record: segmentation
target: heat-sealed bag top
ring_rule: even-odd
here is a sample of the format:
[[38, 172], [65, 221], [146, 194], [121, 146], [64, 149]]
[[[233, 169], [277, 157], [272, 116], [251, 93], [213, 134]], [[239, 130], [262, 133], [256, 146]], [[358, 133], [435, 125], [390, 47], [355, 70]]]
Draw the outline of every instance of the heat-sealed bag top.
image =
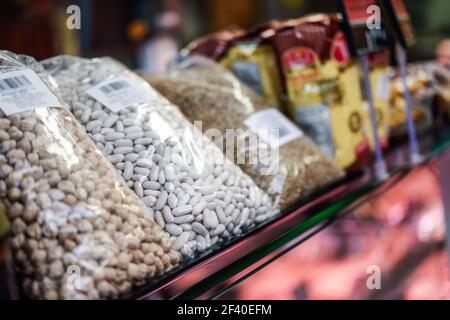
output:
[[49, 299], [80, 299], [115, 298], [128, 293], [134, 286], [149, 283], [172, 269], [179, 263], [181, 254], [173, 248], [169, 239], [152, 218], [152, 214], [124, 183], [72, 115], [63, 105], [51, 89], [53, 81], [36, 61], [29, 57], [0, 51], [0, 196], [12, 225], [11, 239], [15, 264], [25, 292], [30, 298]]
[[164, 229], [176, 248], [181, 250], [186, 257], [190, 257], [243, 234], [246, 230], [265, 220], [277, 211], [268, 195], [258, 188], [250, 178], [223, 156], [222, 152], [182, 115], [178, 108], [161, 95], [142, 79], [119, 63], [109, 58], [86, 59], [66, 57], [56, 57], [43, 62], [57, 81], [61, 95], [90, 136], [135, 192], [149, 208], [153, 209], [156, 222]]
[[249, 174], [260, 187], [278, 200], [282, 210], [299, 199], [304, 199], [313, 193], [342, 177], [344, 173], [328, 158], [291, 122], [275, 108], [268, 106], [262, 99], [241, 83], [229, 71], [209, 60], [199, 57], [192, 57], [181, 64], [166, 76], [148, 78], [150, 84], [162, 93], [172, 102], [177, 105], [191, 121], [199, 121], [206, 135], [211, 136], [223, 146], [228, 158], [241, 166], [244, 171]]
[[201, 55], [217, 61], [223, 58], [224, 54], [226, 53], [230, 46], [233, 39], [240, 37], [245, 35], [246, 33], [243, 29], [235, 27], [231, 27], [224, 30], [206, 35], [189, 43], [186, 47], [181, 50], [180, 55], [181, 57], [185, 57], [191, 55]]

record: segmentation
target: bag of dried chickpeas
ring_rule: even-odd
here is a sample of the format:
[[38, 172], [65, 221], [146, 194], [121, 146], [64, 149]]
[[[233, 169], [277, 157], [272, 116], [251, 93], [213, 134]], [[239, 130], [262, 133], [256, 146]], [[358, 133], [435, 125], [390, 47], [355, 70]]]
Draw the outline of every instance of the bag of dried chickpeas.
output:
[[116, 298], [129, 293], [133, 287], [153, 282], [177, 266], [181, 257], [180, 253], [172, 247], [170, 240], [152, 218], [152, 214], [124, 183], [72, 115], [63, 105], [51, 89], [52, 80], [35, 60], [29, 57], [0, 51], [0, 199], [4, 204], [12, 226], [12, 244], [15, 265], [26, 295], [39, 299], [97, 299]]
[[193, 55], [165, 76], [146, 77], [150, 84], [180, 108], [187, 118], [194, 122], [199, 122], [205, 134], [220, 144], [229, 159], [240, 165], [243, 170], [253, 178], [256, 184], [279, 201], [280, 208], [283, 209], [297, 201], [305, 198], [344, 176], [342, 170], [318, 149], [297, 127], [275, 108], [269, 106], [257, 95], [241, 83], [231, 73], [212, 61]]
[[154, 213], [155, 220], [164, 230], [172, 241], [175, 248], [180, 250], [186, 258], [195, 257], [201, 253], [215, 249], [225, 242], [242, 235], [250, 228], [274, 215], [278, 210], [273, 205], [269, 196], [259, 189], [251, 179], [223, 156], [222, 152], [185, 118], [179, 110], [145, 81], [116, 61], [110, 58], [84, 59], [64, 56], [49, 59], [43, 63], [57, 82], [60, 94], [95, 143], [135, 192]]

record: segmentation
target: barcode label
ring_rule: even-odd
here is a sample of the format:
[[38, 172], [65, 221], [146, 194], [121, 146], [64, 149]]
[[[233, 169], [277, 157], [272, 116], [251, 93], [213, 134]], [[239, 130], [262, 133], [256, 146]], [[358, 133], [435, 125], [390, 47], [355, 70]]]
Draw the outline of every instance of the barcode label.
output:
[[262, 139], [273, 148], [277, 148], [295, 139], [297, 139], [303, 136], [303, 132], [280, 112], [274, 108], [269, 108], [264, 110], [263, 110], [256, 113], [247, 118], [244, 122], [246, 126], [256, 132], [259, 136]]
[[19, 76], [18, 76], [7, 78], [0, 80], [0, 90], [1, 92], [9, 89], [16, 89], [20, 87], [29, 86], [33, 85], [32, 84], [25, 75], [21, 75]]
[[8, 116], [12, 114], [38, 108], [49, 107], [56, 107], [61, 105], [57, 98], [36, 73], [29, 69], [13, 71], [0, 74], [0, 109]]
[[324, 104], [314, 104], [316, 105], [303, 106], [295, 110], [295, 114], [296, 122], [309, 138], [311, 138], [315, 143], [325, 154], [331, 158], [335, 158], [335, 148], [331, 123], [331, 117], [329, 107]]
[[377, 76], [377, 81], [376, 86], [377, 84], [376, 92], [377, 96], [379, 99], [387, 102], [388, 101], [390, 97], [390, 93], [391, 85], [388, 73], [387, 71], [380, 71]]
[[141, 83], [139, 80], [128, 77], [121, 76], [113, 79], [103, 81], [85, 92], [101, 103], [113, 112], [118, 112], [123, 109], [142, 103], [153, 101], [159, 96], [156, 91], [143, 81]]
[[130, 87], [130, 86], [126, 81], [120, 80], [121, 81], [116, 81], [100, 87], [100, 90], [107, 95], [108, 95], [116, 91], [118, 91], [122, 89]]

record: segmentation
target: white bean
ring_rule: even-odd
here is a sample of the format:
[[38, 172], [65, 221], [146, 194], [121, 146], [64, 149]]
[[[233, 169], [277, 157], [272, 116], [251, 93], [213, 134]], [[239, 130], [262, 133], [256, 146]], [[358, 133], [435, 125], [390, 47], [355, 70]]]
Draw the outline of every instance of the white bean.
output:
[[135, 181], [134, 184], [134, 189], [137, 195], [141, 198], [144, 196], [143, 191], [142, 183], [138, 181]]
[[110, 155], [106, 157], [112, 164], [115, 164], [120, 162], [124, 160], [124, 155], [122, 154], [113, 154], [115, 155]]
[[123, 133], [119, 132], [113, 132], [105, 135], [105, 140], [108, 141], [116, 141], [116, 140], [124, 138], [125, 135]]
[[133, 141], [129, 139], [119, 139], [115, 141], [114, 144], [115, 147], [132, 147], [133, 145]]
[[168, 196], [168, 200], [167, 202], [170, 208], [172, 209], [176, 208], [178, 203], [178, 199], [176, 195], [173, 193], [172, 193]]
[[165, 190], [161, 191], [161, 192], [155, 205], [155, 209], [157, 210], [161, 210], [164, 206], [165, 205], [168, 198], [168, 194]]
[[141, 158], [136, 161], [136, 165], [141, 167], [149, 169], [152, 168], [153, 164], [152, 160], [150, 159], [145, 158]]
[[162, 187], [161, 186], [158, 182], [152, 181], [147, 181], [143, 183], [143, 187], [146, 189], [149, 189], [158, 190]]
[[[132, 177], [133, 173], [133, 165], [131, 161], [125, 161], [124, 172], [123, 171], [123, 176], [125, 180], [129, 180]], [[124, 159], [126, 158], [125, 156]]]
[[185, 231], [179, 235], [173, 243], [174, 249], [178, 250], [182, 248], [183, 248], [184, 244], [185, 245], [189, 238], [191, 232]]
[[212, 229], [216, 227], [217, 226], [219, 222], [217, 216], [215, 212], [211, 210], [205, 210], [203, 213], [203, 219], [205, 227], [208, 228]]
[[150, 172], [150, 170], [149, 169], [138, 166], [137, 165], [134, 169], [135, 173], [138, 174], [145, 176], [148, 176]]
[[102, 121], [100, 120], [95, 120], [88, 122], [86, 125], [86, 130], [89, 132], [96, 128], [100, 128], [102, 124]]
[[123, 155], [133, 152], [133, 148], [131, 147], [119, 147], [114, 149], [114, 154], [123, 154]]
[[182, 216], [191, 213], [193, 208], [192, 207], [191, 205], [186, 205], [182, 206], [179, 206], [172, 210], [172, 214], [175, 216]]
[[128, 161], [129, 161], [133, 163], [139, 158], [139, 155], [135, 153], [129, 153], [125, 155], [125, 160]]
[[183, 228], [176, 224], [170, 223], [171, 224], [166, 224], [165, 228], [171, 235], [176, 236], [180, 235], [183, 231]]
[[174, 216], [173, 216], [171, 211], [169, 207], [165, 205], [162, 211], [164, 218], [167, 223], [173, 223], [174, 221]]
[[174, 217], [174, 222], [178, 224], [181, 224], [193, 222], [195, 219], [193, 215], [188, 215], [190, 214], [186, 215]]
[[104, 120], [102, 126], [105, 128], [109, 128], [113, 126], [117, 121], [119, 117], [115, 114], [111, 114]]
[[197, 222], [193, 222], [191, 226], [192, 226], [192, 230], [203, 236], [206, 236], [208, 233], [208, 231], [203, 224]]

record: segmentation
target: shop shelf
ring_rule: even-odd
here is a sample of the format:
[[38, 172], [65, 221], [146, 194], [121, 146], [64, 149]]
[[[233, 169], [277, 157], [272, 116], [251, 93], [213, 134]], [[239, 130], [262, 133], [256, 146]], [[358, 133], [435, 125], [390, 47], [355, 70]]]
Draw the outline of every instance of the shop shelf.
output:
[[[216, 298], [290, 250], [298, 246], [331, 224], [338, 218], [344, 215], [375, 196], [380, 196], [408, 174], [416, 165], [408, 164], [408, 144], [394, 146], [386, 156], [390, 177], [384, 181], [377, 181], [370, 170], [352, 175], [326, 191], [314, 196], [270, 221], [249, 232], [244, 236], [225, 245], [213, 252], [207, 252], [193, 261], [188, 262], [182, 269], [176, 270], [162, 282], [142, 288], [134, 294], [132, 298], [141, 299], [212, 299]], [[450, 148], [450, 135], [446, 132], [430, 132], [419, 139], [422, 150], [426, 150], [423, 162], [425, 164], [438, 157]]]

